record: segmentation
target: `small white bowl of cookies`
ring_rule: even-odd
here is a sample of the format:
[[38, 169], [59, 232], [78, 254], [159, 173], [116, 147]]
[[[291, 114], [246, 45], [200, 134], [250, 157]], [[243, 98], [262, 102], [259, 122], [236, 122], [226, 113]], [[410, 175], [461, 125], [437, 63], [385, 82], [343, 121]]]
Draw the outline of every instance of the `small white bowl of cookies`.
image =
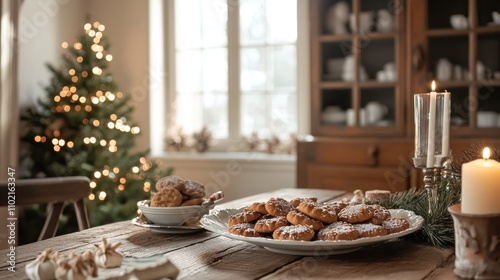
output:
[[203, 215], [208, 214], [209, 210], [213, 208], [215, 200], [220, 200], [223, 196], [222, 192], [217, 192], [205, 200], [205, 190], [203, 185], [197, 181], [185, 180], [177, 176], [169, 176], [161, 179], [156, 183], [156, 188], [157, 192], [153, 194], [151, 200], [144, 200], [137, 202], [137, 206], [146, 219], [155, 224], [167, 226], [171, 226], [192, 225], [197, 224]]

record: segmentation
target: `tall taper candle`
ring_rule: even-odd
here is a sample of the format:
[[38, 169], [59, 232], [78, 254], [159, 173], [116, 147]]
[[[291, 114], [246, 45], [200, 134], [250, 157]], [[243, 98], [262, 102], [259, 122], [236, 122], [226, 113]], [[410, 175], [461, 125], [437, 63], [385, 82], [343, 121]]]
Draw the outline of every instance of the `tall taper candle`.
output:
[[428, 135], [427, 152], [427, 159], [426, 168], [430, 168], [434, 167], [435, 143], [435, 138], [436, 116], [436, 95], [437, 95], [435, 91], [436, 87], [435, 80], [432, 83], [432, 91], [430, 92], [429, 117]]
[[446, 157], [448, 156], [449, 150], [449, 146], [450, 114], [450, 97], [451, 93], [446, 91], [444, 94], [444, 104], [442, 122], [443, 120], [442, 141], [442, 147], [441, 156]]

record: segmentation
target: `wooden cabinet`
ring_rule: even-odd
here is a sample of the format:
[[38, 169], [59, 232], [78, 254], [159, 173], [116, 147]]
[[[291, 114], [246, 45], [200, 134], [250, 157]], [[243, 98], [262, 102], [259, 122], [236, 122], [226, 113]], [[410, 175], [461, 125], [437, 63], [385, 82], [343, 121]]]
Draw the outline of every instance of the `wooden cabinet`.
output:
[[[493, 13], [498, 12], [500, 17], [500, 1], [484, 0], [446, 0], [442, 1], [409, 1], [409, 28], [414, 36], [409, 36], [409, 46], [415, 61], [408, 69], [409, 92], [428, 92], [431, 80], [436, 80], [440, 91], [447, 90], [451, 92], [452, 102], [451, 120], [453, 128], [451, 132], [452, 138], [475, 137], [485, 138], [499, 136], [500, 124], [500, 19], [496, 25], [493, 20]], [[424, 14], [425, 22], [416, 22], [422, 18], [419, 14]], [[408, 114], [414, 114], [409, 109]]]
[[[387, 8], [394, 4], [394, 0], [382, 0], [322, 1], [310, 0], [311, 22], [311, 83], [312, 123], [311, 128], [313, 135], [332, 136], [376, 136], [404, 135], [404, 102], [403, 95], [404, 85], [398, 77], [403, 77], [404, 53], [404, 28], [402, 12], [393, 13]], [[375, 19], [382, 18], [385, 14], [388, 18], [386, 25], [380, 26]], [[341, 17], [339, 21], [335, 19]]]
[[431, 81], [436, 80], [439, 91], [449, 90], [452, 96], [451, 121], [451, 149], [456, 156], [472, 143], [489, 143], [500, 147], [500, 22], [494, 22], [495, 11], [500, 18], [500, 1], [493, 0], [310, 0], [311, 99], [311, 137], [298, 141], [297, 180], [299, 187], [339, 188], [349, 190], [357, 188], [399, 190], [422, 185], [420, 171], [413, 168], [412, 161], [414, 145], [413, 93], [430, 92]]

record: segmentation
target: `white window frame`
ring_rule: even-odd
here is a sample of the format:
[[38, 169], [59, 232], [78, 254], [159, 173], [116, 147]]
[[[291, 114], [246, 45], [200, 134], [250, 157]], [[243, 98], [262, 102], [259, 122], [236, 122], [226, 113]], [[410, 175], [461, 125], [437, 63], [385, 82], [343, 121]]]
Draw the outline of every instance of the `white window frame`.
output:
[[[176, 97], [175, 70], [175, 19], [174, 15], [175, 1], [149, 0], [150, 28], [150, 115], [150, 138], [152, 156], [166, 153], [166, 148], [164, 139], [168, 128], [173, 126], [168, 116], [173, 113], [171, 109]], [[297, 61], [297, 135], [305, 135], [310, 133], [310, 83], [309, 60], [309, 0], [297, 0], [297, 41], [296, 45]], [[241, 140], [240, 129], [240, 84], [239, 27], [235, 24], [228, 24], [228, 139], [218, 140], [210, 151], [226, 152], [228, 147], [235, 144]], [[228, 6], [228, 22], [238, 22], [239, 17], [238, 0], [227, 0]]]

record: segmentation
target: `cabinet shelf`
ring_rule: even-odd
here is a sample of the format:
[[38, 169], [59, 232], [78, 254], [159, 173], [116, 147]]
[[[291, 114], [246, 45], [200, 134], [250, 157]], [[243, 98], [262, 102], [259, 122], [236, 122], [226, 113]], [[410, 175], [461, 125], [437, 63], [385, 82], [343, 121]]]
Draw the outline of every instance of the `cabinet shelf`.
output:
[[[359, 87], [363, 89], [368, 88], [391, 88], [397, 86], [397, 82], [381, 82], [373, 80], [369, 80], [369, 81], [358, 82], [357, 84]], [[349, 89], [353, 87], [355, 83], [354, 82], [334, 81], [324, 81], [320, 83], [320, 88], [323, 89]]]
[[445, 37], [460, 36], [464, 36], [469, 34], [469, 29], [461, 29], [463, 30], [451, 29], [447, 28], [445, 29], [432, 29], [427, 31], [427, 35], [430, 37]]
[[498, 26], [482, 26], [477, 28], [476, 31], [479, 34], [499, 33], [500, 33], [500, 25], [496, 25]]
[[[474, 82], [467, 80], [458, 80], [444, 81], [436, 80], [436, 82], [438, 86], [439, 89], [453, 88], [460, 87], [469, 87]], [[428, 84], [430, 85], [432, 81], [429, 81]]]
[[479, 85], [492, 86], [500, 86], [500, 80], [479, 80], [478, 83]]
[[334, 42], [347, 42], [351, 41], [356, 38], [358, 38], [362, 40], [368, 40], [387, 39], [396, 38], [397, 34], [394, 32], [369, 32], [371, 33], [358, 34], [354, 34], [334, 35], [329, 34], [321, 35], [319, 37], [319, 42], [327, 42], [325, 43]]
[[352, 82], [334, 81], [325, 81], [320, 83], [320, 88], [323, 89], [349, 89], [355, 84]]
[[346, 42], [351, 41], [354, 37], [354, 35], [350, 34], [346, 34], [344, 35], [323, 35], [319, 36], [319, 42]]
[[363, 89], [372, 88], [388, 88], [395, 87], [397, 86], [397, 82], [381, 82], [373, 80], [369, 81], [359, 82], [359, 87]]

